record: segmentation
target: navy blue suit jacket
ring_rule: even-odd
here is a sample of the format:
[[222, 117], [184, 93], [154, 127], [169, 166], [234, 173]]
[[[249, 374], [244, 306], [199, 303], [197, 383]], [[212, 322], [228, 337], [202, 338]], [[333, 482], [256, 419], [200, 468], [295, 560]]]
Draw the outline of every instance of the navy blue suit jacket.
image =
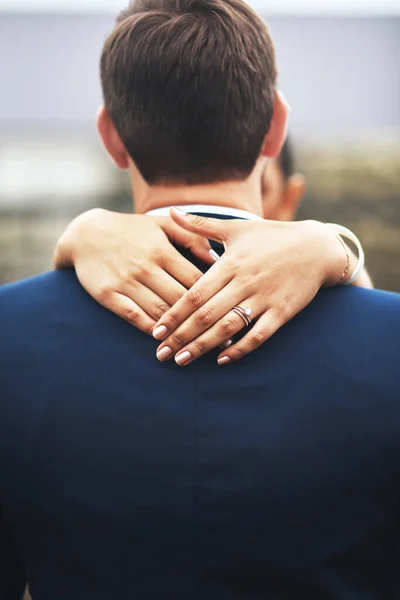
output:
[[233, 366], [219, 368], [213, 353], [185, 368], [155, 360], [156, 342], [97, 305], [80, 286], [73, 271], [52, 272], [0, 289], [0, 490], [1, 532], [0, 599], [19, 599], [27, 578], [34, 600], [259, 600], [400, 599], [400, 296], [348, 287], [321, 292], [311, 305], [256, 352]]

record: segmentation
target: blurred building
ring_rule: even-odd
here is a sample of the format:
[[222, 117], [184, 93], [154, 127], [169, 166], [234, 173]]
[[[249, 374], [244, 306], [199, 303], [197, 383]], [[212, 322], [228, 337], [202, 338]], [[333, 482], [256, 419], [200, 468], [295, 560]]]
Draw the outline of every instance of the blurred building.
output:
[[[376, 283], [382, 287], [400, 291], [400, 79], [398, 62], [400, 54], [400, 2], [381, 0], [347, 0], [303, 2], [299, 0], [253, 1], [253, 5], [266, 17], [276, 42], [280, 74], [280, 85], [292, 107], [291, 127], [296, 146], [299, 167], [308, 175], [308, 195], [300, 216], [340, 222], [354, 228], [367, 248], [368, 263]], [[0, 284], [49, 269], [55, 241], [71, 218], [88, 207], [101, 206], [128, 211], [133, 207], [126, 177], [116, 171], [102, 150], [95, 131], [95, 114], [101, 99], [97, 64], [103, 42], [123, 1], [0, 0]]]

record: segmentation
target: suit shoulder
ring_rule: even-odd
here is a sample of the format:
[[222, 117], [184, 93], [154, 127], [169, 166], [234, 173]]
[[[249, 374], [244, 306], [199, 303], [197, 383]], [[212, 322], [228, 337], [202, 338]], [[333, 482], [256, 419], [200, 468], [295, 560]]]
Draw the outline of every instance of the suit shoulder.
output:
[[376, 289], [366, 289], [358, 287], [350, 286], [344, 288], [348, 294], [352, 294], [358, 301], [358, 299], [367, 304], [379, 304], [390, 305], [399, 310], [400, 308], [400, 294], [394, 292]]
[[76, 275], [74, 269], [62, 269], [60, 270], [55, 270], [46, 272], [10, 283], [5, 284], [0, 286], [0, 298], [4, 298], [9, 297], [27, 290], [31, 290], [38, 288], [51, 287], [57, 285], [71, 285], [72, 281], [77, 281]]
[[321, 310], [327, 310], [331, 313], [331, 317], [337, 316], [346, 317], [357, 316], [358, 319], [371, 319], [390, 320], [397, 316], [400, 317], [400, 294], [379, 290], [374, 290], [355, 287], [338, 287], [321, 292], [317, 299], [317, 304]]
[[299, 316], [298, 322], [294, 324], [293, 331], [304, 336], [308, 339], [315, 338], [320, 346], [326, 348], [341, 348], [340, 353], [344, 353], [350, 361], [356, 353], [364, 352], [372, 356], [380, 355], [398, 354], [400, 347], [400, 295], [395, 293], [351, 287], [339, 287], [322, 291], [312, 303]]
[[85, 294], [81, 287], [73, 270], [61, 270], [57, 271], [52, 271], [0, 287], [0, 318], [7, 319], [15, 313], [31, 312], [40, 307], [41, 311], [45, 310], [46, 306], [53, 303], [57, 299], [71, 300], [74, 296]]

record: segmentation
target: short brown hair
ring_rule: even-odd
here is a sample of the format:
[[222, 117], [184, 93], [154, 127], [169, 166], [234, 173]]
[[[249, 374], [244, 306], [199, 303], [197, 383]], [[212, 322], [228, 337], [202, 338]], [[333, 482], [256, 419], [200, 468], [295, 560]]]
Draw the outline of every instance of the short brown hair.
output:
[[247, 178], [254, 167], [272, 119], [277, 72], [273, 44], [266, 25], [258, 15], [242, 0], [135, 0], [119, 16], [114, 30], [106, 40], [101, 59], [101, 75], [105, 106], [129, 154], [148, 183], [182, 183], [191, 184]]

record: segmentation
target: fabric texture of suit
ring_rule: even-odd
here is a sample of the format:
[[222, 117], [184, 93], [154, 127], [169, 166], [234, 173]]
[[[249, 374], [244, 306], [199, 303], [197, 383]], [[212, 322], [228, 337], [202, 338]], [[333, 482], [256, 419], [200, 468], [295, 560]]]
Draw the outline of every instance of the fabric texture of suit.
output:
[[312, 304], [256, 352], [233, 366], [218, 368], [214, 352], [185, 368], [155, 360], [156, 342], [99, 306], [80, 286], [72, 270], [47, 274], [0, 288], [0, 510], [2, 514], [0, 552], [0, 599], [19, 600], [26, 577], [34, 600], [158, 600], [289, 600], [400, 599], [400, 396], [399, 392], [400, 296], [348, 287], [321, 292]]

